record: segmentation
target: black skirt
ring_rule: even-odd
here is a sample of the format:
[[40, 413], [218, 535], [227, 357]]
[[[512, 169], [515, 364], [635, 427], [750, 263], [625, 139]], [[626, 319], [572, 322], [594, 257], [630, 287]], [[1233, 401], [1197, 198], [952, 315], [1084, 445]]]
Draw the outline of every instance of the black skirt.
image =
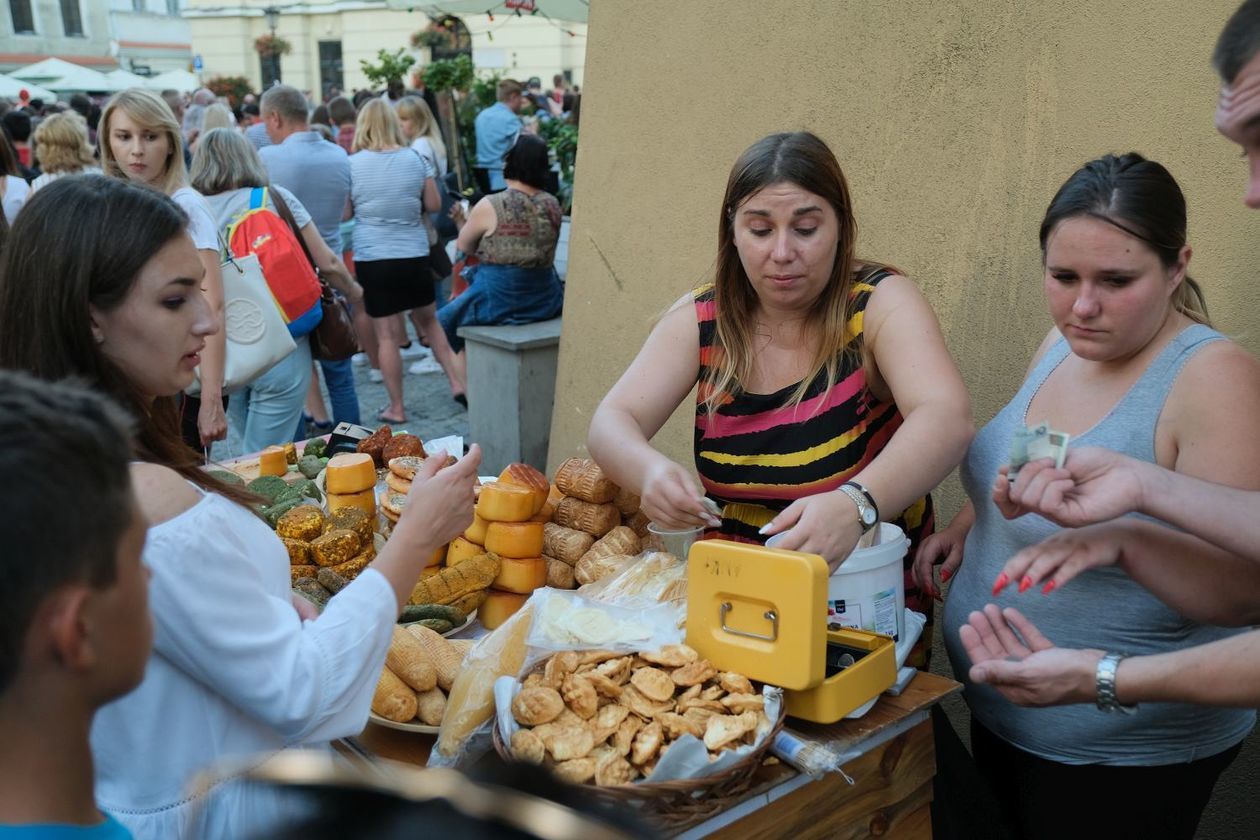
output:
[[435, 303], [435, 289], [428, 256], [410, 258], [362, 261], [355, 261], [357, 279], [364, 289], [364, 308], [370, 317], [381, 318], [412, 309], [417, 309]]

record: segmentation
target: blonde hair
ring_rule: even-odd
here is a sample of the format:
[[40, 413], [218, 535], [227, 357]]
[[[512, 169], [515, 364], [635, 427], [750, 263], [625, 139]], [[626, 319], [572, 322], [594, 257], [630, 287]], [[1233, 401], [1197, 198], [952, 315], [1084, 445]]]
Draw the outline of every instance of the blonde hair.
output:
[[800, 406], [816, 377], [825, 373], [827, 390], [837, 384], [842, 357], [860, 358], [860, 349], [849, 326], [856, 311], [852, 285], [868, 272], [885, 266], [860, 260], [855, 255], [856, 230], [847, 183], [835, 156], [823, 141], [807, 131], [769, 135], [751, 146], [740, 156], [730, 172], [719, 223], [719, 246], [715, 277], [716, 331], [709, 361], [699, 387], [698, 400], [710, 419], [725, 401], [742, 390], [752, 374], [755, 358], [755, 320], [760, 301], [744, 270], [734, 240], [735, 216], [743, 202], [763, 188], [780, 183], [794, 184], [822, 198], [834, 209], [838, 224], [837, 255], [826, 286], [807, 312], [804, 335], [814, 346], [809, 371], [785, 402], [786, 407]]
[[233, 128], [235, 124], [231, 111], [221, 103], [216, 103], [206, 107], [203, 116], [201, 128], [202, 133], [219, 128]]
[[150, 91], [138, 88], [130, 88], [118, 93], [109, 100], [102, 113], [98, 131], [98, 147], [102, 169], [106, 175], [125, 180], [130, 180], [114, 156], [110, 142], [112, 119], [116, 111], [121, 110], [133, 121], [153, 131], [166, 134], [169, 147], [163, 175], [155, 187], [168, 196], [189, 184], [183, 153], [183, 145], [180, 127], [167, 103], [158, 95]]
[[407, 141], [403, 134], [400, 122], [391, 105], [382, 99], [375, 98], [365, 103], [359, 112], [356, 123], [356, 128], [351, 150], [352, 153], [364, 150], [379, 151], [389, 146], [406, 147]]
[[415, 96], [406, 96], [401, 99], [397, 110], [398, 116], [410, 119], [415, 127], [416, 135], [413, 140], [422, 137], [427, 138], [439, 161], [444, 160], [448, 154], [436, 120], [425, 100]]
[[34, 132], [35, 153], [42, 170], [47, 173], [73, 173], [95, 164], [93, 150], [89, 143], [86, 122], [78, 113], [71, 111], [53, 115], [44, 119]]

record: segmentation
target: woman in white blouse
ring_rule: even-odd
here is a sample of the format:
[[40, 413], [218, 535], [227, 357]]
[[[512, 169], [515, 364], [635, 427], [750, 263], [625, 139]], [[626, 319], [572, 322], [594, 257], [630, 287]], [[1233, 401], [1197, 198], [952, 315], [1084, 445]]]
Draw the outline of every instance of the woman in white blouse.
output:
[[[110, 99], [102, 113], [98, 131], [98, 141], [101, 164], [105, 175], [135, 182], [157, 190], [172, 198], [190, 218], [189, 232], [204, 270], [204, 291], [217, 324], [222, 324], [223, 296], [218, 236], [212, 215], [203, 197], [188, 185], [180, 127], [167, 103], [153, 92], [137, 88], [121, 91]], [[200, 393], [198, 398], [185, 398], [184, 408], [189, 414], [183, 426], [185, 442], [199, 451], [226, 437], [227, 425], [222, 389], [226, 344], [222, 330], [209, 338], [200, 365]]]
[[222, 760], [253, 756], [356, 734], [363, 729], [396, 619], [430, 554], [472, 523], [473, 489], [480, 454], [476, 446], [461, 462], [438, 473], [437, 458], [416, 477], [404, 515], [373, 564], [330, 601], [320, 617], [304, 621], [292, 603], [288, 553], [270, 528], [247, 507], [253, 497], [208, 476], [180, 441], [172, 397], [188, 385], [209, 337], [219, 329], [201, 289], [205, 269], [187, 232], [188, 219], [174, 203], [156, 192], [106, 178], [67, 178], [39, 190], [18, 219], [12, 235], [31, 247], [6, 249], [0, 267], [0, 323], [0, 367], [24, 369], [49, 380], [73, 376], [88, 381], [130, 409], [138, 425], [133, 484], [151, 526], [144, 551], [155, 630], [154, 647], [140, 688], [99, 710], [91, 732], [98, 802], [141, 839], [265, 837], [275, 821], [287, 817], [274, 794], [223, 779], [209, 797], [194, 797], [187, 788], [194, 775]]

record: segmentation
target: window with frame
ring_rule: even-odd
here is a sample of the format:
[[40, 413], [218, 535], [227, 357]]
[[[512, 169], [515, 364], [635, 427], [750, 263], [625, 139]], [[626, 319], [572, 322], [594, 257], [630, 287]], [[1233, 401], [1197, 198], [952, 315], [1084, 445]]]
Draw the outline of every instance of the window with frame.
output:
[[63, 23], [64, 33], [67, 37], [83, 36], [84, 34], [79, 0], [60, 0], [60, 6]]
[[34, 19], [30, 0], [9, 0], [9, 4], [13, 26], [15, 34], [31, 34], [35, 33]]

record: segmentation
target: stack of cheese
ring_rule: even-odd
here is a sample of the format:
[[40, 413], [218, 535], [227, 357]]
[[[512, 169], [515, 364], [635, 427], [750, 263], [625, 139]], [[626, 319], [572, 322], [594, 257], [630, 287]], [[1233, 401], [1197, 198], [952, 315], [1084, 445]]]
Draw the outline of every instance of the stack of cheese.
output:
[[566, 565], [577, 584], [590, 583], [616, 571], [641, 550], [641, 534], [647, 524], [639, 510], [639, 497], [618, 488], [593, 460], [573, 458], [563, 463], [556, 473], [556, 488], [560, 494], [551, 522], [544, 527], [544, 555], [549, 562]]
[[353, 507], [363, 511], [374, 522], [376, 517], [375, 487], [377, 479], [375, 466], [371, 456], [364, 453], [342, 453], [331, 458], [326, 468], [325, 477], [327, 509], [332, 513], [346, 507]]
[[[407, 500], [415, 474], [420, 470], [427, 456], [421, 454], [395, 457], [388, 461], [388, 471], [386, 475], [386, 489], [381, 494], [379, 507], [382, 515], [392, 523], [397, 524]], [[447, 545], [442, 545], [430, 557], [422, 574], [425, 576], [437, 573], [447, 554]]]
[[500, 567], [486, 599], [479, 609], [478, 618], [485, 627], [493, 630], [519, 609], [531, 592], [548, 583], [548, 567], [542, 556], [544, 524], [551, 515], [549, 500], [551, 488], [545, 476], [530, 465], [518, 463], [507, 466], [497, 481], [483, 485], [480, 489], [473, 523], [462, 536], [450, 543], [446, 564], [452, 566], [487, 553], [499, 557]]

